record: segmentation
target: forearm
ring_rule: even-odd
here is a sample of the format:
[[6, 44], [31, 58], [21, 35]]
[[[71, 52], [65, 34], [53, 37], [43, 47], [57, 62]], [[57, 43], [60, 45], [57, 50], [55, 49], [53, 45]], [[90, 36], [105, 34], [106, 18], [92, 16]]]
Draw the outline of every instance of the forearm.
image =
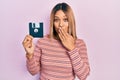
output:
[[73, 50], [68, 52], [69, 56], [70, 56], [73, 67], [75, 73], [80, 79], [81, 80], [85, 80], [88, 74], [89, 74], [90, 68], [89, 70], [89, 65], [85, 63], [81, 57], [80, 52], [79, 54], [79, 50], [80, 49], [76, 48]]
[[40, 70], [40, 65], [38, 61], [36, 60], [34, 55], [27, 55], [29, 54], [26, 55], [27, 59], [26, 63], [28, 63], [26, 65], [29, 72], [33, 75], [37, 74]]

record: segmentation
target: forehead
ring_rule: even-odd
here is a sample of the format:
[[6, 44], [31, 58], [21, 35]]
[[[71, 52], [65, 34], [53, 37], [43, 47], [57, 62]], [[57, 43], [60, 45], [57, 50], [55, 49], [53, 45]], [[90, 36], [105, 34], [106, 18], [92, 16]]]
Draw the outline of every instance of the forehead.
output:
[[55, 13], [55, 17], [67, 17], [65, 13], [61, 10], [59, 10]]

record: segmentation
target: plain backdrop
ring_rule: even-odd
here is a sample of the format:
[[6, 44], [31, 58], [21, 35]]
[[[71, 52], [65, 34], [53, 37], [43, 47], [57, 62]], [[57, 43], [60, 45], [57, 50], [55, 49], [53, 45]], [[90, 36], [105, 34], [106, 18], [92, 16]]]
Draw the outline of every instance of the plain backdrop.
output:
[[[72, 8], [75, 16], [77, 28], [77, 32], [78, 38], [79, 38], [83, 39], [86, 43], [88, 52], [88, 56], [91, 69], [90, 75], [88, 76], [87, 80], [120, 80], [120, 28], [120, 0], [0, 0], [0, 80], [39, 80], [39, 74], [35, 76], [30, 75], [27, 70], [26, 65], [26, 61], [25, 52], [22, 45], [22, 42], [24, 38], [28, 33], [28, 23], [31, 22], [43, 22], [44, 24], [44, 35], [49, 33], [49, 16], [52, 9], [57, 3], [61, 2], [65, 2], [69, 4]], [[35, 43], [37, 39], [34, 39]], [[76, 80], [78, 80], [77, 77]]]

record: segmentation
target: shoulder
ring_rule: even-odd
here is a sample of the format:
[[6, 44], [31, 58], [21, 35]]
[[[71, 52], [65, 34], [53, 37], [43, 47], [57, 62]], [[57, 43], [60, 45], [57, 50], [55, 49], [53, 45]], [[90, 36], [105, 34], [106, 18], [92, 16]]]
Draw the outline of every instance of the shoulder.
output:
[[86, 44], [84, 40], [82, 39], [76, 39], [76, 46], [81, 48], [84, 47], [85, 49], [86, 45]]
[[79, 44], [85, 44], [85, 41], [82, 39], [76, 39], [76, 43]]

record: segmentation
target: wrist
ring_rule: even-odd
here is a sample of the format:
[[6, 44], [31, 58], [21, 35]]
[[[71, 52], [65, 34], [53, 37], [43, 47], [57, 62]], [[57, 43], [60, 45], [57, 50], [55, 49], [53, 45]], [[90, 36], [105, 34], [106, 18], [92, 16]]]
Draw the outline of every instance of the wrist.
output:
[[33, 57], [33, 53], [26, 53], [26, 57], [27, 59], [31, 59]]
[[71, 51], [75, 49], [75, 46], [71, 46], [73, 47], [69, 48], [69, 51]]

